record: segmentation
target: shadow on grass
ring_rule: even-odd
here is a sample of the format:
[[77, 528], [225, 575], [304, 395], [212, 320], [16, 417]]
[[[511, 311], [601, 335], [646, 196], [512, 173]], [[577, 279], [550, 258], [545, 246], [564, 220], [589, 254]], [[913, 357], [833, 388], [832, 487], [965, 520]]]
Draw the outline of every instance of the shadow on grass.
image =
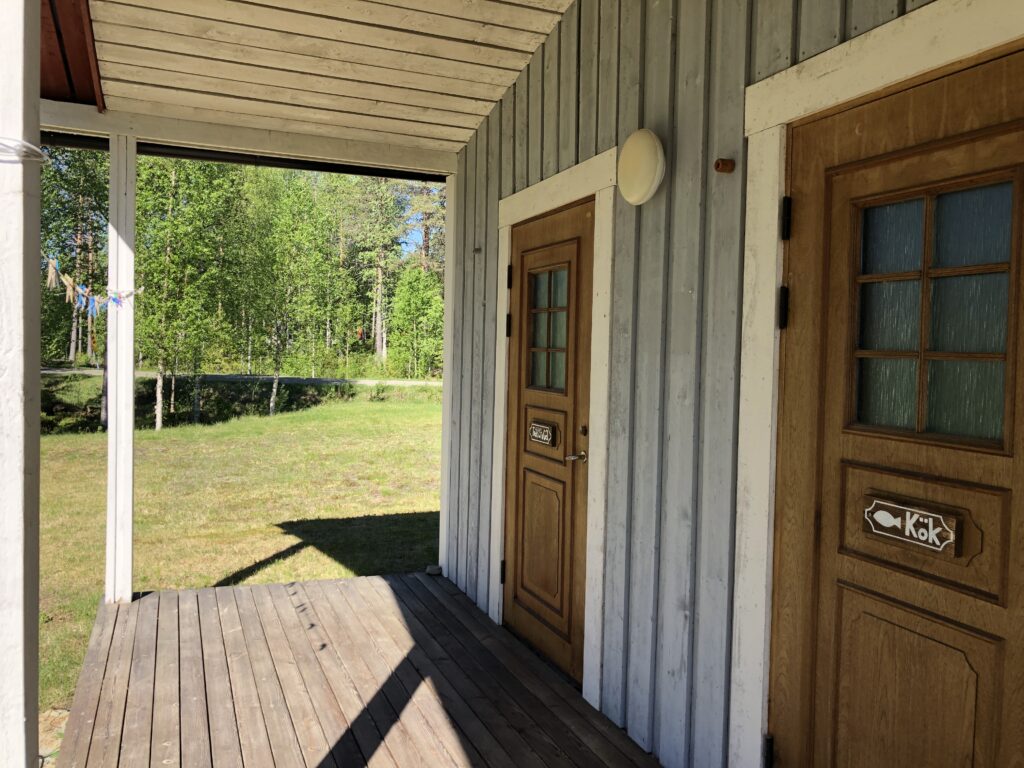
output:
[[378, 575], [421, 571], [428, 565], [436, 563], [439, 531], [439, 511], [353, 517], [288, 521], [276, 524], [284, 534], [297, 537], [299, 541], [220, 580], [215, 586], [229, 586], [243, 583], [265, 569], [309, 548], [315, 548], [349, 570], [355, 575]]

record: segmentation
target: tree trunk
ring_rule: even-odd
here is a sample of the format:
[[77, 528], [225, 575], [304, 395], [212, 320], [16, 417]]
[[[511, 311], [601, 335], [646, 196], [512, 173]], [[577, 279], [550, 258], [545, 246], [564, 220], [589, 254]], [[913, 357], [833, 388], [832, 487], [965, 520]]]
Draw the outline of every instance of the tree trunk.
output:
[[76, 355], [78, 344], [80, 317], [80, 311], [77, 306], [73, 306], [71, 329], [68, 351], [68, 362], [74, 363]]
[[165, 365], [163, 359], [158, 359], [157, 370], [156, 387], [155, 391], [156, 395], [155, 412], [155, 430], [160, 431], [163, 426], [163, 388], [165, 372]]
[[275, 415], [276, 411], [280, 374], [280, 366], [275, 364], [275, 368], [270, 398], [269, 409], [269, 415], [271, 416]]
[[108, 367], [107, 363], [108, 357], [108, 351], [105, 347], [104, 352], [104, 359], [102, 381], [100, 420], [102, 428], [106, 431], [108, 424]]
[[90, 362], [94, 362], [94, 346], [93, 342], [94, 326], [94, 319], [91, 315], [87, 314], [86, 319], [86, 354], [88, 357]]
[[[86, 353], [91, 364], [95, 362], [95, 351], [94, 336], [95, 324], [93, 316], [87, 313], [86, 332]], [[86, 236], [87, 252], [88, 256], [87, 261], [87, 273], [91, 281], [95, 268], [96, 257], [93, 245], [93, 238], [90, 231]]]
[[372, 322], [376, 356], [382, 360], [386, 354], [383, 336], [383, 290], [384, 274], [383, 265], [381, 261], [382, 257], [379, 255], [376, 267], [374, 289], [374, 301]]
[[430, 226], [425, 223], [422, 228], [422, 256], [423, 254], [422, 268], [424, 272], [428, 271], [430, 263]]
[[[74, 256], [71, 274], [73, 280], [77, 286], [79, 275], [79, 266], [83, 237], [82, 209], [84, 204], [81, 196], [79, 196], [79, 214], [74, 242]], [[79, 344], [80, 326], [80, 311], [77, 305], [73, 305], [68, 357], [69, 362], [74, 363]]]
[[169, 413], [174, 414], [176, 411], [176, 366], [172, 367], [171, 378], [169, 408]]

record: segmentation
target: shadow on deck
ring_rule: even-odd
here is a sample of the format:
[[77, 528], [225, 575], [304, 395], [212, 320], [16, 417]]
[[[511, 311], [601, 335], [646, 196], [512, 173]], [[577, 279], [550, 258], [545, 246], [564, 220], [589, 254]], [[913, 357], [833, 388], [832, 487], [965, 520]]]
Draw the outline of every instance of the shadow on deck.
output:
[[152, 593], [128, 605], [101, 605], [79, 682], [58, 765], [67, 768], [86, 765], [289, 766], [312, 768], [340, 766], [580, 766], [653, 766], [657, 764], [612, 723], [588, 705], [573, 686], [480, 611], [448, 579], [413, 575], [274, 585], [242, 586]]

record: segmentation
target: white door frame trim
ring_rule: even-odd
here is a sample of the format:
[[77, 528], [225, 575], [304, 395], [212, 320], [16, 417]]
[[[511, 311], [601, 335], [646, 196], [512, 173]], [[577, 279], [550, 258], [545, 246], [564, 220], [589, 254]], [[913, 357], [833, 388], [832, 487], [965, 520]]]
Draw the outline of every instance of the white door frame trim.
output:
[[611, 288], [617, 149], [613, 148], [556, 175], [499, 201], [499, 261], [496, 273], [497, 287], [492, 475], [489, 605], [489, 617], [500, 625], [503, 613], [503, 590], [500, 581], [500, 565], [504, 548], [508, 339], [505, 334], [505, 320], [509, 303], [506, 275], [511, 255], [511, 226], [589, 196], [595, 196], [592, 321], [591, 328], [590, 450], [587, 464], [588, 486], [583, 696], [594, 707], [600, 709], [603, 633], [605, 530], [607, 495], [608, 415], [611, 324]]
[[783, 244], [780, 238], [778, 207], [786, 186], [787, 126], [793, 122], [928, 75], [1024, 38], [1024, 4], [1017, 0], [938, 0], [746, 89], [745, 106], [748, 155], [737, 472], [735, 566], [729, 733], [729, 766], [760, 766], [763, 734], [767, 727], [773, 561], [774, 494], [779, 361], [776, 310], [783, 263]]

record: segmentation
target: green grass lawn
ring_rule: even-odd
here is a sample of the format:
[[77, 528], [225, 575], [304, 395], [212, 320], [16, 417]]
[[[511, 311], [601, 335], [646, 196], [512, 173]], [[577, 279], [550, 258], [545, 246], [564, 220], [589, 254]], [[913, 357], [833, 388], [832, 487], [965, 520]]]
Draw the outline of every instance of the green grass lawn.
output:
[[[437, 561], [441, 419], [440, 391], [393, 393], [382, 403], [361, 397], [267, 418], [250, 416], [214, 425], [136, 432], [134, 570], [136, 591], [200, 587], [232, 583], [269, 583], [417, 570]], [[42, 440], [41, 524], [40, 677], [41, 708], [69, 707], [103, 587], [107, 435], [95, 433], [44, 436]]]

